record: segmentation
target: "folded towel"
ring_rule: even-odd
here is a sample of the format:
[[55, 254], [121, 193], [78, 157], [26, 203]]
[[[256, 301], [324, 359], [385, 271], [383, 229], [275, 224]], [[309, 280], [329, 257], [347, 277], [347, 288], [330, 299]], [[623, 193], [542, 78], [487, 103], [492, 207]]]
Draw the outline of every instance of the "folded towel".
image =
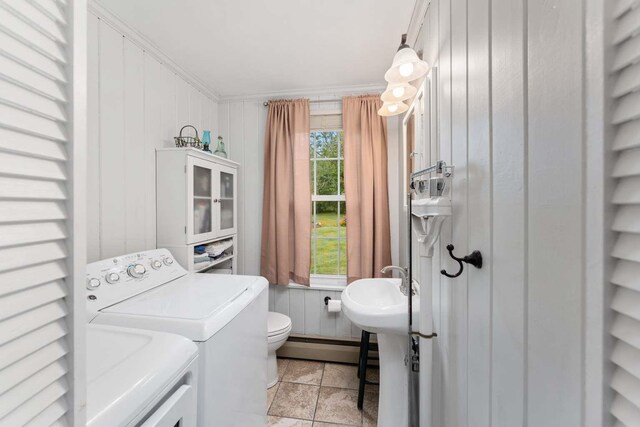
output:
[[205, 254], [194, 254], [194, 263], [198, 263], [209, 262], [210, 260], [210, 258], [208, 254], [204, 253]]
[[206, 246], [206, 251], [209, 256], [213, 257], [217, 257], [224, 253], [224, 251], [233, 246], [233, 240], [231, 239], [221, 241], [212, 243]]

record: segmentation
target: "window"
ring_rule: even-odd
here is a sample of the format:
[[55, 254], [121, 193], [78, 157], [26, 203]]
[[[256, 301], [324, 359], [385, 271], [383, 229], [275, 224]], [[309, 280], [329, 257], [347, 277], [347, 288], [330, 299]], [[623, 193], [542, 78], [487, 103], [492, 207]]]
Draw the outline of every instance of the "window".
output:
[[311, 275], [346, 276], [346, 210], [344, 190], [343, 132], [341, 128], [341, 115], [329, 115], [325, 116], [312, 116], [310, 138], [310, 166], [311, 180], [312, 206]]

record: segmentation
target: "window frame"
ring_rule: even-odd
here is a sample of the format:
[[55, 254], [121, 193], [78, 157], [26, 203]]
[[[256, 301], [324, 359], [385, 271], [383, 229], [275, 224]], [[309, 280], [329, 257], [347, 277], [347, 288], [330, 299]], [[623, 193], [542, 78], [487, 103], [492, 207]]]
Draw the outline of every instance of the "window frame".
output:
[[[345, 287], [347, 278], [346, 271], [341, 271], [340, 266], [340, 262], [342, 253], [341, 244], [343, 239], [346, 243], [346, 235], [342, 236], [338, 224], [338, 232], [336, 237], [318, 237], [316, 233], [317, 214], [316, 213], [316, 202], [334, 202], [338, 204], [337, 218], [339, 223], [341, 212], [340, 203], [346, 201], [344, 193], [332, 195], [317, 195], [317, 163], [324, 161], [336, 161], [338, 178], [337, 183], [337, 193], [340, 193], [342, 179], [341, 175], [344, 159], [344, 133], [343, 134], [342, 143], [338, 150], [338, 157], [317, 157], [315, 147], [310, 156], [310, 165], [313, 169], [312, 194], [312, 245], [311, 252], [312, 256], [310, 270], [311, 283], [319, 287], [336, 285]], [[337, 241], [337, 270], [340, 274], [321, 274], [315, 273], [317, 270], [317, 246], [318, 240], [332, 240]], [[325, 129], [310, 129], [310, 142], [311, 144], [311, 134], [317, 132], [343, 132], [343, 127], [336, 128], [332, 127]], [[311, 115], [341, 115], [343, 111], [327, 110], [323, 110]], [[312, 148], [310, 144], [310, 152]]]

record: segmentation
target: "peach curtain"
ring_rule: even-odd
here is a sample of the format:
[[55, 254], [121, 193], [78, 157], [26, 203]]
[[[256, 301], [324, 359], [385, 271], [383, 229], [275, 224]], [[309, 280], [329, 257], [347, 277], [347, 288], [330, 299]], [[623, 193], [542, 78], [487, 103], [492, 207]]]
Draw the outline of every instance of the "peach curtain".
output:
[[347, 278], [349, 283], [360, 278], [381, 277], [381, 268], [391, 263], [389, 209], [387, 175], [387, 127], [386, 118], [378, 115], [377, 111], [383, 104], [378, 96], [343, 97], [344, 161], [344, 171], [347, 229]]
[[269, 103], [265, 135], [264, 180], [261, 255], [261, 273], [270, 283], [287, 285], [291, 279], [298, 284], [309, 285], [310, 265], [311, 213], [310, 166], [309, 142], [310, 122], [309, 100], [305, 99], [273, 101]]

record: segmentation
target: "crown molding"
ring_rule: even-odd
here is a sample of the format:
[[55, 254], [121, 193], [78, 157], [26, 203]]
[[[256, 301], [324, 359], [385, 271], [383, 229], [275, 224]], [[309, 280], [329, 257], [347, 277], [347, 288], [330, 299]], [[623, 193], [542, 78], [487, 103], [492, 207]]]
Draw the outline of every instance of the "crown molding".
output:
[[430, 4], [430, 0], [416, 0], [410, 21], [409, 26], [407, 30], [407, 42], [410, 46], [414, 46], [416, 42]]
[[122, 34], [126, 38], [143, 50], [145, 52], [185, 80], [215, 102], [219, 101], [220, 97], [215, 90], [210, 87], [202, 80], [182, 67], [174, 61], [149, 39], [135, 28], [130, 25], [122, 18], [104, 6], [97, 0], [88, 0], [88, 10], [109, 25]]
[[223, 103], [243, 101], [276, 99], [283, 98], [297, 98], [302, 97], [319, 99], [345, 96], [350, 95], [360, 95], [368, 93], [381, 93], [386, 88], [385, 84], [371, 84], [344, 86], [339, 86], [312, 88], [302, 88], [291, 90], [276, 91], [253, 94], [245, 94], [220, 97], [219, 102]]

